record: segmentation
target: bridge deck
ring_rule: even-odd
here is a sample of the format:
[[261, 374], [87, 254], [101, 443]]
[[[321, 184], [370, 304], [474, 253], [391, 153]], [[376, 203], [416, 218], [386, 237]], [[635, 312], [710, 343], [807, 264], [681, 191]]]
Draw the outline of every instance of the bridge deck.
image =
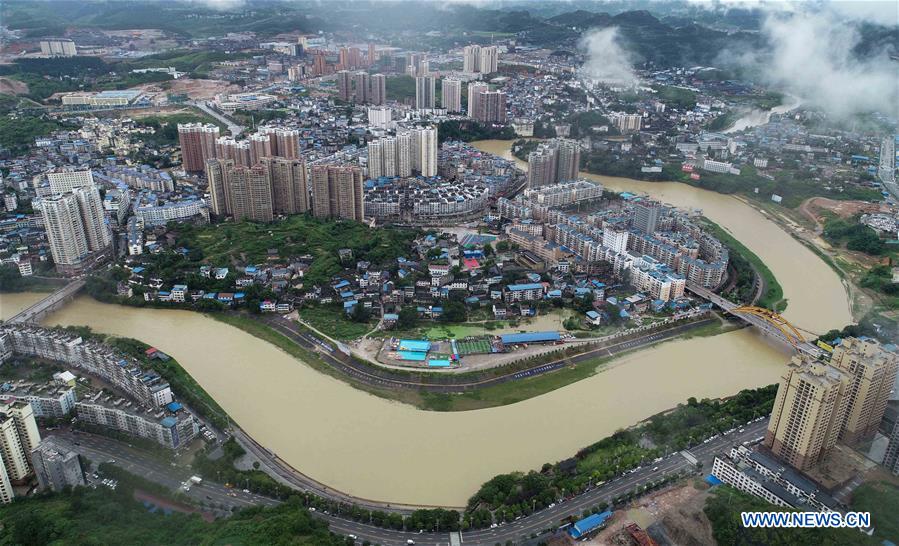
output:
[[60, 303], [73, 296], [85, 286], [86, 282], [81, 279], [73, 281], [39, 301], [26, 308], [7, 320], [10, 323], [16, 323], [29, 322], [40, 319], [42, 315], [51, 310]]
[[818, 347], [806, 341], [800, 343], [796, 343], [790, 339], [781, 331], [763, 318], [752, 314], [746, 313], [734, 312], [734, 310], [740, 306], [722, 297], [708, 289], [693, 283], [687, 283], [686, 288], [698, 296], [707, 300], [727, 312], [739, 317], [750, 324], [755, 326], [765, 334], [776, 338], [785, 343], [790, 345], [799, 351], [810, 356], [817, 358], [822, 355], [822, 350]]

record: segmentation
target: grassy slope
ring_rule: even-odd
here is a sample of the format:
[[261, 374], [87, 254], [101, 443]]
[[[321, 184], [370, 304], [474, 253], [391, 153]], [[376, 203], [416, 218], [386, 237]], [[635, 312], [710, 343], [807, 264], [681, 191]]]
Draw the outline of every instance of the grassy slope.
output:
[[777, 310], [782, 312], [787, 307], [787, 301], [784, 297], [782, 288], [767, 265], [755, 254], [739, 241], [718, 225], [706, 219], [705, 221], [712, 234], [733, 252], [739, 253], [758, 270], [766, 285], [766, 289], [757, 305]]

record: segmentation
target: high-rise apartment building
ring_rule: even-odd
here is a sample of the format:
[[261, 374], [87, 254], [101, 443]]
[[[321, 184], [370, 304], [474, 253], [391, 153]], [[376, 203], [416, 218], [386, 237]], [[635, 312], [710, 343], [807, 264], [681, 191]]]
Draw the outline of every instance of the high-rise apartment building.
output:
[[272, 183], [267, 165], [262, 163], [252, 167], [236, 164], [231, 160], [222, 160], [214, 159], [207, 162], [207, 176], [209, 181], [210, 199], [213, 212], [219, 217], [230, 216], [237, 220], [245, 219], [261, 222], [271, 222], [273, 217]]
[[266, 170], [266, 174], [271, 184], [272, 209], [274, 214], [296, 214], [303, 213], [309, 210], [309, 200], [305, 160], [274, 157], [262, 159], [262, 164]]
[[818, 463], [836, 443], [839, 435], [839, 422], [846, 411], [848, 399], [845, 395], [847, 376], [836, 368], [826, 363], [794, 356], [781, 378], [765, 437], [764, 444], [777, 456], [798, 469], [806, 469]]
[[344, 102], [350, 102], [352, 91], [352, 77], [350, 72], [346, 70], [341, 70], [336, 73], [338, 96], [339, 99]]
[[653, 234], [657, 229], [658, 224], [662, 211], [662, 207], [660, 203], [648, 200], [642, 200], [634, 203], [634, 214], [633, 225], [635, 229], [647, 234]]
[[235, 166], [228, 177], [229, 184], [228, 189], [230, 195], [231, 215], [235, 220], [245, 219], [260, 222], [270, 222], [273, 218], [273, 208], [271, 183], [267, 175], [267, 169], [260, 164], [249, 168], [242, 166]]
[[359, 71], [354, 74], [354, 102], [363, 104], [371, 101], [371, 86], [369, 74], [363, 71]]
[[481, 73], [490, 74], [498, 71], [498, 66], [499, 56], [497, 46], [489, 46], [487, 47], [482, 47], [480, 53], [479, 70]]
[[[794, 357], [781, 380], [764, 443], [777, 455], [793, 466], [802, 469], [815, 465], [822, 460], [838, 440], [852, 444], [872, 437], [880, 423], [897, 373], [897, 354], [885, 350], [876, 340], [868, 339], [844, 338], [834, 351], [829, 363], [813, 361], [805, 357]], [[887, 460], [891, 452], [888, 446]]]
[[74, 189], [73, 194], [78, 202], [79, 210], [89, 251], [98, 253], [107, 250], [112, 242], [111, 234], [105, 218], [102, 200], [98, 189], [94, 186], [85, 186]]
[[49, 183], [51, 193], [55, 194], [72, 192], [74, 189], [89, 186], [93, 187], [95, 185], [91, 169], [83, 169], [79, 170], [68, 168], [62, 168], [47, 173], [47, 179]]
[[367, 111], [368, 115], [368, 122], [370, 126], [380, 128], [387, 128], [392, 120], [392, 109], [388, 107], [377, 107], [373, 108], [369, 107]]
[[24, 480], [30, 473], [30, 468], [24, 448], [18, 434], [13, 418], [9, 416], [0, 414], [0, 456], [9, 478], [13, 482]]
[[40, 200], [41, 211], [53, 259], [57, 270], [61, 273], [67, 275], [74, 275], [80, 273], [89, 252], [83, 224], [80, 218], [80, 211], [75, 196], [69, 193], [54, 195]]
[[895, 475], [899, 475], [899, 418], [897, 418], [891, 431], [883, 462], [884, 466]]
[[641, 129], [642, 121], [642, 117], [638, 114], [620, 114], [614, 118], [617, 128], [622, 132], [636, 132]]
[[313, 199], [313, 214], [319, 218], [338, 218], [361, 221], [363, 217], [363, 190], [362, 185], [363, 177], [361, 168], [355, 166], [327, 165], [322, 164], [311, 166], [311, 172]]
[[499, 56], [497, 46], [488, 46], [470, 45], [463, 48], [463, 71], [467, 73], [495, 73], [498, 69], [498, 64]]
[[273, 210], [271, 184], [264, 166], [260, 164], [252, 167], [235, 166], [229, 176], [228, 192], [230, 196], [231, 216], [238, 221], [244, 219], [261, 222], [270, 222], [273, 218]]
[[397, 176], [397, 139], [392, 137], [387, 137], [371, 141], [368, 146], [369, 159], [368, 163], [369, 177], [373, 179], [381, 177], [392, 177]]
[[873, 339], [846, 338], [835, 349], [830, 358], [831, 365], [842, 371], [849, 379], [847, 393], [849, 408], [840, 424], [840, 440], [847, 444], [853, 445], [873, 437], [881, 422], [897, 375], [897, 354], [884, 349], [880, 343]]
[[11, 502], [14, 498], [14, 491], [10, 482], [10, 480], [4, 465], [0, 464], [0, 503], [6, 504]]
[[475, 73], [480, 72], [481, 47], [478, 45], [468, 45], [463, 48], [463, 72], [468, 73]]
[[30, 453], [34, 449], [41, 443], [41, 438], [35, 417], [33, 409], [30, 403], [22, 400], [17, 400], [10, 403], [0, 405], [0, 414], [10, 417], [13, 421], [20, 442], [27, 457], [30, 461]]
[[505, 124], [507, 117], [506, 110], [507, 96], [505, 92], [499, 91], [480, 90], [476, 99], [475, 106], [474, 115], [468, 114], [474, 119], [482, 123], [488, 123]]
[[[30, 460], [31, 450], [37, 447], [41, 440], [32, 408], [28, 402], [17, 401], [10, 404], [6, 404], [0, 407], [0, 455], [8, 480], [15, 482], [23, 480], [29, 476], [32, 470]], [[0, 477], [0, 482], [4, 481]]]
[[413, 159], [414, 145], [414, 141], [413, 134], [408, 131], [397, 133], [397, 158], [396, 162], [397, 168], [397, 176], [404, 177], [408, 177], [412, 175], [413, 166], [415, 162]]
[[259, 129], [258, 134], [267, 136], [269, 140], [270, 155], [273, 156], [291, 159], [300, 157], [299, 138], [299, 130], [276, 127], [263, 127]]
[[234, 168], [234, 161], [229, 159], [211, 159], [206, 162], [206, 171], [210, 196], [210, 206], [214, 215], [220, 217], [224, 217], [229, 214], [230, 206], [228, 199], [227, 184], [228, 173]]
[[251, 149], [251, 143], [248, 139], [239, 141], [229, 137], [221, 137], [216, 140], [215, 147], [215, 152], [210, 158], [230, 159], [237, 165], [249, 167], [253, 165], [253, 157]]
[[449, 78], [444, 78], [441, 83], [441, 106], [449, 112], [454, 113], [461, 112], [461, 80]]
[[413, 169], [417, 164], [417, 169], [423, 177], [433, 177], [437, 175], [437, 160], [438, 136], [436, 127], [417, 129], [413, 131], [413, 146], [418, 159], [413, 159]]
[[179, 141], [182, 158], [182, 165], [185, 171], [192, 172], [199, 172], [204, 169], [206, 160], [216, 157], [216, 142], [220, 135], [220, 130], [218, 126], [211, 124], [190, 123], [186, 124], [178, 124]]
[[268, 134], [256, 133], [258, 134], [251, 135], [247, 140], [249, 148], [250, 165], [254, 165], [260, 162], [262, 158], [273, 156], [272, 145], [272, 140]]
[[364, 65], [363, 60], [363, 55], [361, 49], [357, 47], [351, 47], [348, 51], [348, 61], [349, 63], [348, 68], [352, 69], [356, 69], [361, 67]]
[[565, 182], [577, 179], [580, 165], [580, 145], [577, 141], [568, 139], [558, 139], [558, 152], [557, 171], [556, 176], [559, 182]]
[[529, 187], [536, 188], [577, 179], [580, 160], [580, 144], [576, 141], [565, 139], [554, 139], [540, 144], [537, 149], [528, 155], [528, 173]]
[[31, 452], [31, 458], [35, 474], [42, 489], [58, 492], [67, 487], [85, 486], [85, 482], [82, 468], [77, 454], [61, 445], [52, 436], [45, 439], [35, 448]]
[[547, 149], [542, 150], [538, 149], [528, 154], [528, 187], [534, 189], [553, 184], [555, 176], [557, 155], [553, 150]]
[[407, 73], [413, 77], [421, 75], [419, 72], [421, 62], [425, 60], [425, 55], [420, 53], [412, 53], [408, 55], [407, 69]]
[[479, 109], [479, 102], [481, 93], [484, 92], [489, 91], [489, 87], [486, 83], [480, 82], [470, 82], [467, 87], [468, 91], [467, 95], [467, 116], [474, 118]]
[[386, 78], [384, 74], [379, 73], [371, 75], [370, 103], [374, 105], [385, 105], [387, 100], [386, 91]]
[[416, 92], [415, 109], [434, 109], [436, 106], [436, 78], [429, 76], [420, 76], [416, 78]]
[[88, 259], [93, 255], [105, 253], [111, 246], [111, 236], [105, 217], [98, 189], [92, 185], [77, 187], [71, 192], [54, 194], [39, 201], [40, 208], [56, 269], [64, 275], [75, 275], [81, 273], [88, 264]]

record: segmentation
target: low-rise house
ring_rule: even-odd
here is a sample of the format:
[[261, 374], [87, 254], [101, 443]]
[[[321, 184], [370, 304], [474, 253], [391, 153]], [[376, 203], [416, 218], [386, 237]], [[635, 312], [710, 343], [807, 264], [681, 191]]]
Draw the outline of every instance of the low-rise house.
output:
[[170, 293], [171, 301], [181, 303], [185, 302], [188, 288], [187, 285], [181, 284], [177, 284], [179, 285], [174, 285]]

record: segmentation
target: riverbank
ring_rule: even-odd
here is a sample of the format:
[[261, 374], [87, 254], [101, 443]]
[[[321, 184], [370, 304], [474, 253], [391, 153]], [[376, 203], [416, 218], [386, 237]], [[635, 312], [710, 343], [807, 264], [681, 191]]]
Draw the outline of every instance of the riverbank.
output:
[[745, 260], [750, 263], [754, 271], [761, 277], [762, 293], [755, 305], [768, 308], [778, 312], [783, 312], [787, 307], [787, 301], [784, 297], [782, 288], [774, 275], [764, 262], [754, 253], [720, 226], [712, 221], [706, 219], [704, 223], [706, 228], [733, 253], [737, 253]]
[[716, 335], [737, 329], [739, 325], [724, 322], [716, 318], [689, 321], [642, 335], [627, 336], [606, 342], [579, 347], [559, 348], [552, 352], [488, 370], [467, 372], [446, 376], [421, 371], [383, 368], [355, 358], [335, 356], [321, 350], [321, 345], [301, 324], [271, 317], [262, 319], [230, 313], [209, 315], [217, 320], [241, 329], [280, 348], [295, 358], [321, 372], [346, 382], [353, 387], [382, 398], [406, 403], [423, 410], [449, 412], [477, 410], [513, 404], [539, 396], [587, 378], [618, 364], [615, 359], [665, 342]]
[[[309, 366], [300, 365], [292, 355], [244, 331], [195, 312], [104, 305], [82, 296], [48, 317], [45, 324], [88, 325], [96, 331], [143, 340], [173, 356], [247, 434], [272, 453], [313, 480], [355, 497], [414, 505], [461, 506], [483, 482], [501, 473], [536, 468], [545, 461], [565, 458], [585, 444], [674, 407], [688, 397], [719, 398], [776, 381], [789, 354], [783, 347], [748, 329], [711, 336], [668, 342], [626, 355], [585, 379], [518, 403], [479, 410], [450, 412], [422, 411], [360, 391]], [[561, 422], [565, 429], [579, 434], [559, 434]]]

